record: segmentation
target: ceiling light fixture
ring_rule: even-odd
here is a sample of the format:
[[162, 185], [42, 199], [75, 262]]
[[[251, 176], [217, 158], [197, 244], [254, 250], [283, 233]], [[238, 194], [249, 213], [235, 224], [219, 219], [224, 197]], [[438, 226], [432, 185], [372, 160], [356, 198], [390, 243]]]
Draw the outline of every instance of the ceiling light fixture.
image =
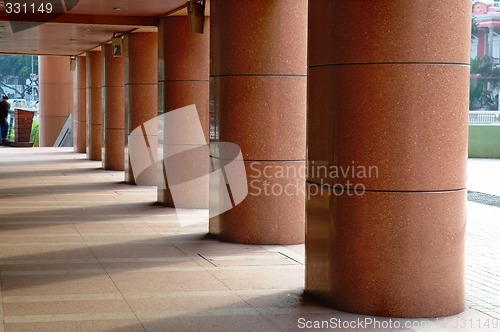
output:
[[121, 7], [120, 7], [114, 7], [113, 10], [118, 11], [123, 11], [128, 9]]

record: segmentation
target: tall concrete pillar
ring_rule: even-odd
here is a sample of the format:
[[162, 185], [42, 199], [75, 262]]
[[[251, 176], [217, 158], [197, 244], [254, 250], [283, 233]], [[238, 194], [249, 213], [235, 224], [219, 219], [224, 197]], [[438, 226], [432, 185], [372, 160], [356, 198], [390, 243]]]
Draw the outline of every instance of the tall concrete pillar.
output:
[[[305, 207], [304, 182], [305, 155], [307, 36], [307, 1], [263, 0], [248, 2], [233, 0], [224, 1], [214, 0], [211, 4], [211, 98], [214, 138], [212, 142], [231, 142], [240, 145], [246, 169], [249, 192], [245, 200], [221, 215], [210, 219], [210, 232], [226, 241], [255, 244], [291, 244], [304, 242]], [[210, 199], [211, 208], [218, 198], [211, 194]], [[227, 188], [220, 188], [214, 192], [224, 193]]]
[[308, 182], [306, 260], [306, 292], [315, 295], [339, 310], [370, 315], [401, 317], [431, 317], [452, 315], [464, 310], [464, 263], [468, 105], [470, 22], [470, 3], [445, 0], [435, 4], [430, 11], [427, 1], [347, 1], [309, 0], [308, 77]]
[[74, 151], [78, 153], [86, 153], [86, 56], [77, 56], [77, 66], [74, 72], [73, 81], [74, 86], [73, 95], [73, 141]]
[[[158, 111], [158, 69], [158, 38], [156, 32], [141, 32], [126, 35], [124, 40], [125, 62], [125, 147], [125, 182], [132, 184], [138, 183], [142, 185], [156, 185], [157, 181], [156, 164], [151, 164], [149, 168], [140, 174], [140, 179], [134, 178], [134, 174], [131, 166], [130, 155], [134, 154], [135, 156], [144, 155], [144, 158], [151, 161], [156, 160], [157, 148], [157, 127], [155, 132], [147, 131], [143, 124], [152, 119], [156, 118]], [[144, 131], [141, 135], [146, 143], [147, 151], [130, 151], [128, 144], [128, 136], [135, 128], [140, 128]]]
[[41, 147], [53, 146], [61, 130], [72, 112], [73, 100], [73, 76], [70, 70], [69, 58], [61, 56], [39, 56], [39, 72], [40, 76], [39, 81], [39, 143]]
[[[187, 16], [174, 16], [161, 19], [159, 29], [159, 74], [158, 79], [159, 105], [158, 116], [189, 105], [195, 105], [198, 112], [199, 119], [205, 138], [205, 145], [209, 143], [209, 136], [209, 18], [205, 18], [205, 25], [204, 34], [194, 33], [189, 32], [189, 24]], [[185, 208], [208, 208], [208, 182], [206, 177], [184, 188], [183, 193], [176, 189], [175, 203], [170, 188], [158, 187], [158, 202], [167, 206]], [[174, 149], [179, 152], [194, 148], [190, 140], [180, 141], [176, 140], [175, 144], [166, 144], [162, 147], [164, 156], [175, 153], [170, 150]], [[161, 163], [161, 173], [164, 177], [162, 184], [168, 184], [166, 177], [165, 163]], [[183, 165], [185, 169], [198, 165]], [[207, 162], [205, 174], [208, 174], [209, 165]], [[164, 132], [166, 138], [169, 133]], [[191, 133], [195, 135], [199, 133]]]
[[86, 55], [86, 66], [87, 74], [86, 79], [87, 89], [86, 93], [87, 105], [87, 156], [89, 160], [102, 160], [102, 51], [89, 51]]
[[104, 169], [124, 171], [124, 155], [125, 135], [124, 126], [125, 122], [124, 71], [124, 57], [113, 57], [112, 44], [107, 44], [103, 46], [103, 85], [102, 89], [103, 127], [102, 160]]

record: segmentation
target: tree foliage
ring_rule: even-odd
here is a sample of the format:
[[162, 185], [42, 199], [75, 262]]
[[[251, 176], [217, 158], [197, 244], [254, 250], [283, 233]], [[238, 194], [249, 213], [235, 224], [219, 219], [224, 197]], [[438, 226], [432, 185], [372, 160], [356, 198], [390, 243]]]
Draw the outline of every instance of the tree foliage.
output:
[[[24, 83], [29, 78], [32, 71], [32, 56], [26, 55], [0, 55], [0, 93], [5, 95], [4, 87], [6, 87], [8, 80], [13, 78], [18, 80], [20, 85], [22, 85], [22, 90], [20, 91], [16, 89], [16, 91], [22, 98], [26, 98], [30, 87]], [[33, 59], [33, 72], [38, 74], [38, 57], [34, 56]]]
[[479, 37], [478, 32], [479, 34], [478, 26], [478, 22], [473, 18], [472, 17], [471, 24], [471, 39], [477, 38]]
[[498, 99], [493, 96], [494, 90], [499, 88], [500, 84], [500, 69], [495, 66], [494, 58], [487, 56], [482, 57], [477, 57], [471, 60], [470, 70], [471, 76], [470, 81], [469, 110], [477, 110], [481, 109], [486, 110], [494, 110], [498, 109]]

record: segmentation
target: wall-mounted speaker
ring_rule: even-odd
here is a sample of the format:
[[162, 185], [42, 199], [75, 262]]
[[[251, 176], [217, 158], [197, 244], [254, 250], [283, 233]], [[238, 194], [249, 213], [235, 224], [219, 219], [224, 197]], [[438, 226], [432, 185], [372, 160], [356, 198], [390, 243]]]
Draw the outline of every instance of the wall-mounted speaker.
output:
[[70, 71], [75, 71], [77, 66], [77, 62], [76, 57], [71, 57], [70, 60]]
[[206, 1], [204, 0], [198, 2], [194, 2], [197, 0], [191, 0], [188, 4], [188, 15], [189, 21], [190, 31], [196, 33], [203, 33], [204, 29], [205, 15], [205, 5]]
[[112, 51], [113, 57], [121, 57], [123, 54], [123, 42], [122, 37], [113, 37], [111, 40], [112, 47]]

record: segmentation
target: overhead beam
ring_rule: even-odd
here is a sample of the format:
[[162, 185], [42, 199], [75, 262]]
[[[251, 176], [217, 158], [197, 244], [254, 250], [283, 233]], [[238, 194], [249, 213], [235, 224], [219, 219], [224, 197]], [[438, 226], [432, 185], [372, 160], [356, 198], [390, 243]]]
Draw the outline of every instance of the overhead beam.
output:
[[7, 15], [6, 12], [0, 12], [0, 21], [9, 22], [28, 23], [44, 23], [49, 22], [54, 23], [77, 24], [102, 25], [111, 25], [134, 26], [138, 27], [141, 26], [158, 26], [158, 18], [154, 17], [132, 16], [97, 15], [68, 14], [60, 15], [48, 15], [30, 14], [16, 15], [15, 17]]

